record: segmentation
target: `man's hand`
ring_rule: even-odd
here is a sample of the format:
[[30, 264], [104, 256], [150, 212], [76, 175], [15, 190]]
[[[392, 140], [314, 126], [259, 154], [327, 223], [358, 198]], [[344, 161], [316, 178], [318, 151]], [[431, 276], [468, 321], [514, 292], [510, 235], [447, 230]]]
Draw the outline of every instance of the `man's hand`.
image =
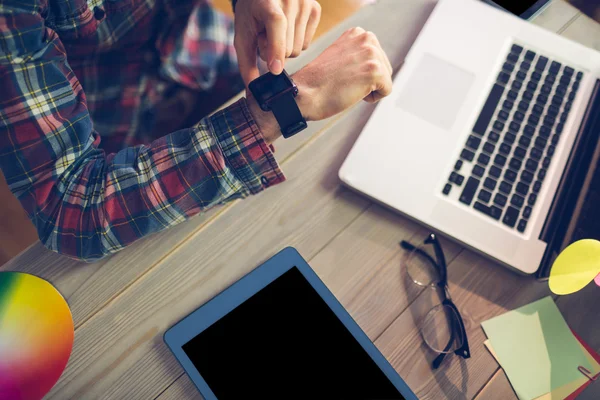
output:
[[260, 75], [257, 66], [257, 49], [260, 49], [260, 55], [267, 63], [270, 72], [277, 75], [281, 73], [284, 67], [284, 60], [289, 57], [296, 57], [309, 46], [320, 20], [321, 8], [318, 2], [314, 0], [238, 0], [235, 6], [235, 34], [234, 43], [238, 58], [240, 71], [246, 86]]
[[392, 89], [392, 67], [376, 36], [372, 33], [357, 27], [347, 31], [313, 61], [298, 72], [292, 76], [299, 89], [299, 94], [296, 99], [303, 115], [307, 120], [319, 120], [327, 118], [341, 112], [362, 100], [373, 103], [390, 94]]
[[[342, 112], [362, 100], [373, 103], [390, 94], [392, 87], [392, 66], [374, 34], [361, 28], [352, 28], [346, 32], [312, 62], [292, 76], [299, 90], [296, 100], [305, 120], [321, 120]], [[267, 142], [271, 143], [282, 134], [271, 112], [263, 112], [247, 90], [250, 110], [257, 122]]]

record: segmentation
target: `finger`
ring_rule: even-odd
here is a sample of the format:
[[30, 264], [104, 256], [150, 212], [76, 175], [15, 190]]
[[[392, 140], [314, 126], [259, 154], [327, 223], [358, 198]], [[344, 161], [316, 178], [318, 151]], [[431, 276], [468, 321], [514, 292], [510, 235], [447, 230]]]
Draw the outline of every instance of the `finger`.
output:
[[380, 58], [382, 62], [389, 74], [390, 75], [394, 74], [393, 73], [393, 69], [389, 60], [385, 52], [382, 48], [380, 43], [376, 35], [370, 31], [366, 33], [368, 33], [369, 39], [372, 43], [378, 49], [380, 54]]
[[293, 48], [290, 57], [295, 57], [299, 56], [304, 46], [306, 32], [306, 28], [310, 17], [311, 7], [302, 6], [302, 2], [296, 20], [295, 29], [293, 43]]
[[270, 8], [266, 9], [260, 17], [260, 20], [264, 22], [267, 39], [267, 61], [270, 72], [277, 75], [283, 71], [283, 64], [286, 54], [287, 32], [287, 22], [286, 17], [282, 10], [275, 5]]
[[297, 2], [291, 1], [284, 10], [284, 13], [286, 17], [287, 21], [286, 44], [286, 49], [285, 56], [286, 58], [290, 57], [293, 51], [294, 47], [296, 21], [298, 14]]
[[267, 62], [268, 58], [268, 51], [267, 38], [265, 33], [259, 33], [258, 36], [258, 45], [260, 58], [264, 61]]
[[310, 11], [309, 18], [308, 22], [306, 26], [306, 31], [304, 36], [304, 40], [302, 48], [304, 51], [308, 48], [313, 38], [321, 18], [321, 7], [319, 3], [315, 1]]
[[370, 103], [374, 103], [389, 95], [392, 90], [392, 82], [391, 77], [384, 74], [382, 74], [379, 79], [377, 86], [377, 90], [370, 93], [364, 100]]
[[365, 33], [365, 30], [363, 28], [359, 27], [354, 27], [345, 31], [343, 35], [340, 37], [344, 37], [353, 38], [359, 36], [364, 33]]
[[251, 81], [261, 76], [257, 67], [256, 46], [256, 42], [250, 38], [236, 35], [234, 39], [234, 46], [236, 50], [240, 72], [243, 80], [247, 87]]

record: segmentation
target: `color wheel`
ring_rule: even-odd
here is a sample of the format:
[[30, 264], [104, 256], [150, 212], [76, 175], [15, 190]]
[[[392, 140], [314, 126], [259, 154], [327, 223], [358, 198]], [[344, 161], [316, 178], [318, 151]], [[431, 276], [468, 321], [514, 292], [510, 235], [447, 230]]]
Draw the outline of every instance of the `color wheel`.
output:
[[46, 395], [58, 380], [67, 364], [73, 346], [74, 330], [72, 316], [66, 301], [56, 289], [48, 282], [32, 275], [18, 272], [0, 272], [0, 399], [19, 400], [37, 400]]

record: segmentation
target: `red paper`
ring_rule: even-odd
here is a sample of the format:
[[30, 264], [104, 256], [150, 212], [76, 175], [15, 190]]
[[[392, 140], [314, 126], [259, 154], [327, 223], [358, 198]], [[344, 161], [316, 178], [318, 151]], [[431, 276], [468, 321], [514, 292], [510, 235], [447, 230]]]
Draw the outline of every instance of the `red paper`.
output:
[[[573, 331], [572, 332], [575, 337], [583, 346], [598, 363], [600, 363], [600, 355], [593, 350], [588, 344], [584, 342], [582, 338]], [[574, 392], [564, 400], [573, 400], [583, 392], [593, 381], [589, 380]], [[599, 373], [596, 377], [600, 377]]]

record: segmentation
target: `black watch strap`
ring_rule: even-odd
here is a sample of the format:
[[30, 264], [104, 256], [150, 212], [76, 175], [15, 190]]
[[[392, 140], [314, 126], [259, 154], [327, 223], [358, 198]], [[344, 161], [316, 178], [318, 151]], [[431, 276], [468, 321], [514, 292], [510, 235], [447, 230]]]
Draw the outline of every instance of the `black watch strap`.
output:
[[288, 138], [299, 132], [307, 127], [306, 121], [303, 117], [292, 93], [288, 92], [280, 95], [273, 99], [274, 100], [268, 103], [280, 127], [284, 138]]

